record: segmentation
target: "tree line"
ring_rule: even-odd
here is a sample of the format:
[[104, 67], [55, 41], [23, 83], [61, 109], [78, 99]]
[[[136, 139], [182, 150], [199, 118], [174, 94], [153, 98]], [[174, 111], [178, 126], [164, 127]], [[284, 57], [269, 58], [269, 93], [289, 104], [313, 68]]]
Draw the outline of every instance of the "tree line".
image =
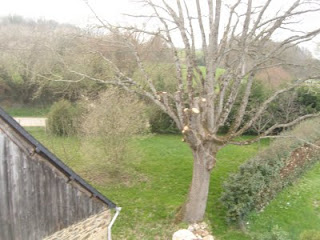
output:
[[[132, 55], [132, 51], [123, 43], [123, 39], [131, 39], [143, 54], [142, 58], [146, 63], [147, 71], [152, 74], [158, 92], [168, 91], [173, 92], [175, 88], [174, 84], [175, 80], [174, 71], [174, 58], [169, 47], [161, 38], [157, 36], [142, 42], [136, 36], [121, 32], [100, 32], [94, 29], [81, 29], [72, 25], [62, 24], [52, 21], [30, 20], [17, 16], [10, 16], [0, 19], [0, 29], [1, 33], [0, 46], [2, 52], [0, 56], [0, 101], [5, 105], [49, 105], [61, 99], [65, 99], [74, 102], [85, 96], [95, 98], [109, 86], [97, 79], [104, 78], [112, 78], [112, 69], [101, 60], [101, 55], [107, 55], [127, 75], [137, 79], [141, 77]], [[284, 60], [290, 60], [292, 64], [259, 71], [256, 75], [257, 80], [254, 84], [248, 107], [253, 109], [258, 105], [276, 89], [291, 82], [294, 78], [306, 76], [312, 68], [303, 69], [295, 67], [307, 62], [310, 66], [318, 61], [307, 51], [298, 47], [294, 47], [285, 51], [281, 56]], [[281, 97], [277, 103], [271, 106], [247, 132], [251, 134], [258, 134], [273, 123], [283, 120], [287, 122], [293, 119], [303, 112], [308, 113], [320, 110], [319, 88], [315, 87], [304, 86], [297, 90], [293, 90]], [[180, 131], [170, 116], [155, 108], [150, 116], [151, 128], [152, 132], [167, 133], [176, 133]], [[196, 64], [202, 67], [204, 60], [204, 55], [202, 51], [196, 51]], [[222, 134], [227, 131], [234, 118], [234, 112], [230, 113], [226, 125], [220, 130]], [[268, 48], [279, 45], [279, 43], [269, 41]], [[249, 58], [246, 65], [253, 65], [253, 60]], [[224, 62], [219, 68], [223, 69], [228, 63]], [[182, 56], [184, 49], [179, 49]], [[80, 70], [82, 75], [77, 74]], [[185, 65], [187, 60], [183, 59]]]

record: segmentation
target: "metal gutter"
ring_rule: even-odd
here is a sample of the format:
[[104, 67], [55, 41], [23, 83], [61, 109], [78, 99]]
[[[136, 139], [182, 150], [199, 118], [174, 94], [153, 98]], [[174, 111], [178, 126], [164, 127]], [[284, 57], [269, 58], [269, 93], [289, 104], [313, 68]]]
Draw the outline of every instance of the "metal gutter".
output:
[[108, 240], [112, 240], [112, 234], [111, 230], [113, 225], [117, 218], [120, 213], [120, 211], [123, 209], [120, 207], [116, 207], [115, 210], [116, 208], [116, 212], [110, 223], [108, 227], [107, 238]]
[[0, 117], [6, 122], [20, 135], [27, 141], [35, 147], [35, 151], [49, 160], [50, 163], [52, 164], [67, 176], [73, 181], [75, 181], [85, 189], [91, 193], [93, 197], [97, 198], [107, 205], [110, 209], [117, 208], [116, 204], [104, 196], [98, 191], [89, 184], [66, 165], [46, 148], [26, 131], [26, 130], [10, 116], [0, 107]]

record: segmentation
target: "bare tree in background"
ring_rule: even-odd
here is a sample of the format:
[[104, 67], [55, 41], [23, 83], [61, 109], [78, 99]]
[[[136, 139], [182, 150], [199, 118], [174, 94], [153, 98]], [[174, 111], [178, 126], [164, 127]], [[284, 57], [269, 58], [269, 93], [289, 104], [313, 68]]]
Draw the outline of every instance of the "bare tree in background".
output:
[[[248, 114], [247, 109], [255, 74], [262, 69], [266, 69], [282, 65], [291, 64], [280, 60], [281, 54], [288, 49], [311, 40], [320, 33], [320, 27], [307, 32], [293, 30], [295, 19], [311, 13], [320, 12], [320, 3], [315, 0], [302, 0], [288, 1], [287, 7], [279, 11], [274, 9], [272, 4], [278, 1], [272, 0], [257, 1], [249, 0], [235, 0], [231, 1], [213, 0], [194, 1], [178, 0], [174, 1], [162, 0], [143, 0], [143, 4], [152, 10], [152, 14], [138, 17], [148, 19], [152, 26], [136, 27], [108, 25], [97, 16], [101, 24], [114, 34], [124, 32], [123, 36], [135, 36], [135, 42], [126, 37], [119, 37], [116, 44], [122, 44], [135, 60], [135, 66], [139, 76], [129, 75], [108, 55], [98, 51], [99, 56], [113, 69], [113, 75], [106, 78], [96, 78], [77, 71], [72, 73], [92, 80], [119, 86], [127, 90], [144, 96], [152, 101], [171, 117], [182, 132], [184, 140], [190, 147], [194, 157], [193, 176], [187, 200], [182, 209], [182, 220], [192, 223], [203, 220], [206, 208], [211, 174], [216, 164], [218, 151], [228, 144], [234, 144], [243, 145], [252, 143], [273, 134], [274, 130], [292, 126], [306, 119], [319, 116], [319, 113], [298, 116], [294, 120], [284, 123], [275, 123], [254, 139], [245, 141], [235, 139], [244, 133], [258, 121], [272, 102], [277, 100], [280, 95], [297, 87], [307, 80], [320, 78], [317, 74], [301, 79], [297, 79], [291, 84], [275, 92]], [[172, 52], [174, 69], [176, 81], [176, 88], [174, 92], [159, 92], [154, 80], [147, 70], [144, 55], [146, 50], [136, 43], [139, 38], [141, 42], [149, 40], [152, 36], [163, 40]], [[232, 110], [235, 112], [234, 119], [228, 133], [222, 136], [217, 134], [220, 128], [224, 126]], [[280, 30], [284, 30], [289, 34], [278, 44], [269, 44], [273, 36]], [[196, 63], [196, 52], [200, 47], [204, 56], [205, 68], [199, 67]], [[250, 58], [250, 64], [246, 64]], [[228, 6], [223, 5], [227, 2]]]

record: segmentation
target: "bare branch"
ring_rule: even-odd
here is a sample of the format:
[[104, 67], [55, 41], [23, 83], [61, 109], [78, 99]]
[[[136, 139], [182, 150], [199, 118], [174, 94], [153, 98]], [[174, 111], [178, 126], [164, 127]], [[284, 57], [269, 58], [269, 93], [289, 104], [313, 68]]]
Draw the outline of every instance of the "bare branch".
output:
[[320, 113], [315, 113], [317, 114], [310, 114], [302, 116], [288, 123], [282, 124], [276, 124], [270, 128], [262, 134], [250, 140], [242, 141], [231, 141], [228, 143], [235, 145], [248, 145], [256, 142], [264, 138], [272, 138], [275, 136], [268, 136], [268, 134], [273, 133], [271, 132], [278, 128], [285, 128], [293, 126], [299, 123], [304, 120], [319, 117], [320, 115]]
[[[241, 129], [234, 134], [234, 136], [238, 136], [242, 134], [248, 129], [252, 126], [252, 125], [261, 115], [272, 101], [273, 101], [281, 94], [289, 91], [299, 86], [307, 80], [310, 79], [319, 79], [320, 76], [315, 76], [317, 77], [312, 77], [302, 80], [301, 80], [294, 84], [284, 89], [279, 90], [276, 92], [263, 103], [252, 119], [245, 124]], [[273, 129], [265, 131], [268, 135], [268, 132], [276, 128], [281, 127], [288, 127], [286, 126], [279, 125], [272, 127]], [[311, 117], [314, 115], [310, 115]]]

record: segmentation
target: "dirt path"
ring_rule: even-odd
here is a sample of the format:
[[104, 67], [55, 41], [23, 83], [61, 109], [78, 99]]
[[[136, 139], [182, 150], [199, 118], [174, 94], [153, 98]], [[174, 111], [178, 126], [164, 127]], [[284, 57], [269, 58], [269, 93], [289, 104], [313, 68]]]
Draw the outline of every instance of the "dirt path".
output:
[[45, 127], [46, 125], [46, 119], [48, 118], [32, 117], [14, 117], [14, 118], [21, 126], [28, 127]]

